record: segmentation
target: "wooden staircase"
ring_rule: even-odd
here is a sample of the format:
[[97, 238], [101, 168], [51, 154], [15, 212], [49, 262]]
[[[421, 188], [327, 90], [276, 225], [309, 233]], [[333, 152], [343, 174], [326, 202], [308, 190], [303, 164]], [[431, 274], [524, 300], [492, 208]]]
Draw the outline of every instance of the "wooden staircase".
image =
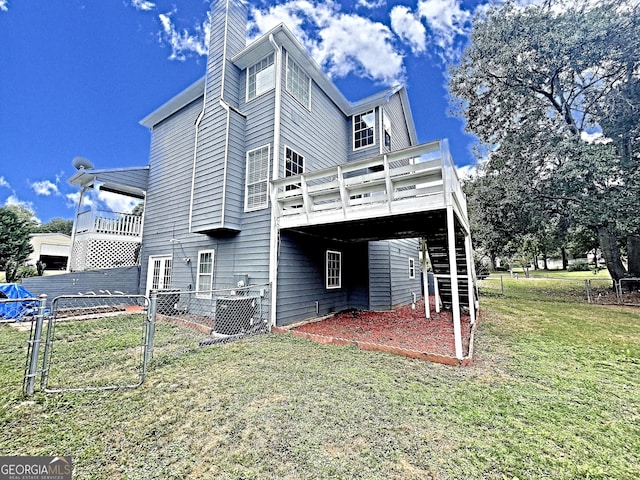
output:
[[[448, 310], [452, 310], [452, 295], [449, 259], [449, 252], [446, 227], [446, 222], [442, 222], [440, 226], [425, 236], [427, 244], [427, 249], [435, 277], [437, 278], [440, 298], [444, 309]], [[458, 279], [458, 285], [460, 304], [460, 308], [469, 309], [468, 278], [467, 265], [465, 251], [464, 234], [457, 228], [455, 233], [456, 255], [456, 260]]]

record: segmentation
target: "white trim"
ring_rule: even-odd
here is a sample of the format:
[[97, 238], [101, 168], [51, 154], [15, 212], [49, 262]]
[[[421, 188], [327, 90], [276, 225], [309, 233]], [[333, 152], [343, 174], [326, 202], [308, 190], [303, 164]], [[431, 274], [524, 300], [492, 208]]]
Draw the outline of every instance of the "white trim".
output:
[[[145, 290], [148, 298], [152, 289], [153, 277], [153, 271], [152, 264], [157, 260], [171, 260], [171, 264], [173, 264], [173, 255], [171, 254], [165, 254], [161, 255], [153, 255], [149, 256], [147, 264], [147, 272]], [[166, 269], [166, 264], [164, 264], [162, 272]], [[167, 288], [167, 285], [162, 285], [162, 288]], [[172, 272], [173, 265], [171, 265], [171, 274]], [[164, 277], [167, 275], [163, 275], [163, 279]]]
[[308, 91], [307, 95], [308, 99], [308, 105], [302, 102], [298, 97], [295, 92], [289, 89], [289, 56], [288, 51], [286, 55], [285, 74], [285, 90], [302, 106], [309, 111], [311, 111], [312, 96], [312, 80], [301, 65], [292, 58], [293, 65], [297, 66], [297, 67], [307, 79], [307, 87]]
[[[271, 148], [270, 143], [266, 144], [246, 152], [245, 173], [245, 184], [244, 188], [245, 192], [244, 197], [244, 211], [247, 212], [261, 210], [269, 207], [269, 191], [270, 187], [269, 178], [269, 169], [271, 158]], [[248, 208], [248, 198], [249, 176], [249, 155], [254, 152], [265, 149], [267, 149], [267, 163], [268, 161], [266, 178], [258, 182], [254, 182], [250, 185], [253, 185], [264, 182], [266, 186], [266, 202], [257, 207]]]
[[[198, 259], [196, 269], [196, 298], [211, 299], [212, 295], [211, 291], [214, 287], [214, 278], [215, 256], [215, 249], [207, 249], [203, 250], [198, 250]], [[211, 270], [210, 274], [201, 274], [200, 269], [202, 257], [203, 254], [211, 254]], [[200, 293], [200, 275], [209, 275], [211, 279], [211, 288], [204, 293]]]
[[[306, 157], [286, 144], [284, 146], [283, 169], [285, 179], [288, 175], [287, 174], [286, 162], [287, 164], [287, 150], [289, 150], [300, 158], [302, 159], [302, 165], [300, 174], [305, 173], [306, 159]], [[291, 175], [289, 176], [293, 176], [295, 175]]]
[[415, 273], [416, 273], [415, 263], [415, 259], [413, 257], [409, 257], [408, 259], [409, 271], [409, 279], [415, 279], [416, 277]]
[[[326, 289], [338, 289], [342, 288], [342, 252], [333, 250], [326, 250], [325, 261], [325, 283]], [[339, 263], [338, 266], [338, 285], [329, 285], [329, 254], [333, 254], [338, 256]]]
[[[351, 119], [352, 127], [352, 145], [353, 151], [356, 151], [371, 147], [376, 145], [376, 113], [377, 107], [373, 108], [357, 114], [352, 115]], [[372, 129], [373, 129], [373, 139], [372, 143], [363, 146], [357, 147], [355, 145], [356, 141], [355, 137], [356, 131], [356, 127], [355, 116], [364, 116], [372, 113], [374, 117]]]
[[[246, 68], [245, 79], [245, 102], [248, 103], [265, 94], [273, 90], [276, 86], [276, 80], [277, 64], [276, 62], [277, 52], [274, 51], [266, 55]], [[273, 54], [273, 63], [262, 70], [254, 74], [254, 76], [261, 72], [265, 72], [272, 67], [271, 78], [272, 85], [264, 90], [263, 90], [258, 93], [257, 87], [255, 95], [251, 98], [249, 98], [249, 80], [250, 76], [249, 71], [252, 67], [254, 67], [260, 63], [264, 60], [271, 56]], [[256, 80], [256, 88], [257, 86], [257, 78]]]

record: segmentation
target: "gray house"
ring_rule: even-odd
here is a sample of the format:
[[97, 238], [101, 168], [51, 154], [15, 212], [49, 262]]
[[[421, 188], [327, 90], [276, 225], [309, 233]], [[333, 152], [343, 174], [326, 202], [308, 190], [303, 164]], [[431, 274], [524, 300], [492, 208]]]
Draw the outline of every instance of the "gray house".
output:
[[201, 291], [234, 286], [240, 278], [252, 284], [272, 283], [272, 325], [280, 325], [349, 308], [383, 310], [411, 302], [421, 291], [419, 237], [426, 238], [444, 307], [453, 309], [459, 339], [460, 310], [467, 307], [475, 315], [471, 250], [466, 205], [445, 140], [418, 144], [406, 90], [400, 85], [354, 103], [348, 101], [283, 24], [246, 45], [247, 6], [243, 1], [217, 0], [212, 5], [211, 41], [205, 76], [140, 121], [152, 131], [149, 166], [106, 170], [82, 168], [69, 180], [84, 190], [96, 187], [145, 199], [144, 218], [79, 212], [74, 235], [74, 255], [86, 255], [76, 269], [94, 268], [89, 258], [100, 258], [100, 268], [141, 264], [140, 292], [168, 288]]

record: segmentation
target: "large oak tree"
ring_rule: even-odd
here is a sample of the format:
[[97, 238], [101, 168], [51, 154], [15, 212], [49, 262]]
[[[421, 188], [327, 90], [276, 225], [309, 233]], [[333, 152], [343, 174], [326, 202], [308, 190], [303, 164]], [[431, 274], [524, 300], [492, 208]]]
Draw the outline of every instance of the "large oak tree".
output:
[[[640, 275], [640, 150], [639, 146], [640, 88], [640, 8], [635, 0], [573, 1], [548, 0], [544, 3], [522, 7], [510, 2], [491, 9], [483, 16], [475, 19], [470, 41], [459, 63], [451, 68], [449, 84], [456, 112], [465, 119], [467, 129], [477, 136], [487, 155], [479, 177], [471, 182], [481, 182], [485, 191], [496, 189], [503, 193], [492, 203], [485, 201], [483, 207], [493, 210], [484, 214], [504, 219], [501, 229], [509, 232], [540, 229], [540, 218], [555, 222], [564, 228], [589, 229], [597, 239], [613, 279]], [[628, 256], [627, 268], [621, 260], [621, 248]], [[514, 220], [514, 204], [519, 212]]]

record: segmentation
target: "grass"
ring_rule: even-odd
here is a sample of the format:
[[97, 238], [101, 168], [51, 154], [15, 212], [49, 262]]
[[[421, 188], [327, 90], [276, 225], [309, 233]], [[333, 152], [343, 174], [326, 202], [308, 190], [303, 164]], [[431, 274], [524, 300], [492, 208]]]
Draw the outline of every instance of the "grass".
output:
[[37, 394], [30, 400], [20, 394], [27, 334], [0, 324], [0, 451], [4, 455], [73, 455], [75, 478], [159, 478], [298, 479], [302, 478], [433, 479], [635, 479], [640, 477], [640, 311], [619, 307], [548, 301], [552, 298], [483, 298], [483, 311], [476, 337], [476, 363], [470, 368], [455, 368], [347, 347], [322, 345], [284, 335], [262, 336], [227, 345], [200, 349], [176, 348], [164, 332], [159, 334], [162, 345], [145, 383], [137, 389], [100, 393]]

